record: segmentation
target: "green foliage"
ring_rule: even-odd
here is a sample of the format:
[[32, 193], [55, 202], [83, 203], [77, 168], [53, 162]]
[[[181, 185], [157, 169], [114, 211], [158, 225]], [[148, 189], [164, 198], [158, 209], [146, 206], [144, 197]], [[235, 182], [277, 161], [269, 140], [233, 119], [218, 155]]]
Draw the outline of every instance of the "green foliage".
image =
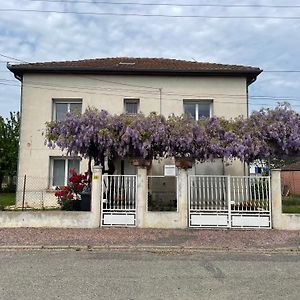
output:
[[11, 177], [16, 175], [17, 171], [18, 150], [19, 146], [20, 122], [20, 117], [19, 112], [15, 113], [10, 112], [10, 117], [5, 119], [0, 116], [0, 190], [1, 188], [3, 176], [7, 175]]
[[289, 195], [291, 196], [283, 197], [282, 200], [282, 209], [283, 213], [300, 213], [300, 195]]
[[16, 197], [15, 193], [0, 193], [0, 210], [4, 210], [4, 207], [8, 206], [15, 205], [15, 197]]

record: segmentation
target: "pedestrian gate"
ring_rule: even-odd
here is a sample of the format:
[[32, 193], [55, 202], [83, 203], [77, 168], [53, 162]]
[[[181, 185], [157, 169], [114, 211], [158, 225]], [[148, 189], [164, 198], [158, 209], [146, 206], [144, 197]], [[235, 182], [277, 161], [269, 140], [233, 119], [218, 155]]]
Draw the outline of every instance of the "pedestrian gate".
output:
[[101, 207], [101, 226], [136, 226], [136, 175], [102, 175], [102, 184]]
[[266, 176], [214, 176], [196, 175], [194, 176], [189, 176], [189, 227], [209, 227], [240, 228], [271, 228], [271, 215], [270, 192], [270, 177]]

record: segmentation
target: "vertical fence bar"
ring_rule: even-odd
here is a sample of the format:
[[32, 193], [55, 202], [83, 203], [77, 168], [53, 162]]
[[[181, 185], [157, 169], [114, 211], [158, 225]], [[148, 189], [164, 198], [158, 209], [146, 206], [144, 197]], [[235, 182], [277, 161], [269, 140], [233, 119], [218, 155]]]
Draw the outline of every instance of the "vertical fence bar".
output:
[[227, 192], [228, 214], [228, 225], [230, 229], [231, 227], [231, 179], [230, 174], [227, 178], [227, 184], [228, 188]]
[[[271, 178], [272, 177], [268, 176], [268, 203], [267, 201], [268, 205], [268, 211], [271, 212], [272, 208], [271, 193]], [[272, 221], [271, 219], [271, 223], [272, 225]]]
[[197, 208], [200, 209], [202, 208], [201, 200], [203, 197], [202, 189], [201, 180], [199, 177], [196, 177], [197, 187], [198, 192], [197, 197]]
[[127, 197], [128, 183], [128, 179], [129, 179], [128, 177], [124, 177], [124, 204], [125, 210], [128, 209]]
[[240, 201], [244, 202], [245, 200], [245, 179], [243, 176], [241, 179], [240, 177], [241, 192], [241, 197]]
[[189, 196], [189, 210], [194, 209], [195, 205], [195, 200], [196, 198], [194, 194], [195, 194], [195, 189], [194, 184], [195, 186], [194, 179], [193, 177], [188, 177], [188, 182], [189, 186], [188, 187], [189, 193], [188, 198]]
[[225, 207], [226, 200], [227, 198], [226, 189], [226, 184], [225, 177], [222, 177], [221, 181], [222, 179], [222, 204], [221, 202], [222, 206], [222, 210], [223, 210], [227, 209]]

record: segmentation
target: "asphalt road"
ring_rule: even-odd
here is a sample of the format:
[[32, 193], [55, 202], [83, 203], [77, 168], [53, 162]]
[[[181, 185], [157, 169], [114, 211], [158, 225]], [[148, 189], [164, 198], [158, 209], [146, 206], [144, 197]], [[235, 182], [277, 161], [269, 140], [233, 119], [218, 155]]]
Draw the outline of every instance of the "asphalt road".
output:
[[300, 299], [300, 254], [266, 254], [200, 253], [188, 254], [139, 252], [85, 251], [60, 250], [56, 251], [42, 250], [38, 251], [0, 251], [0, 300], [13, 299], [144, 299], [252, 299]]

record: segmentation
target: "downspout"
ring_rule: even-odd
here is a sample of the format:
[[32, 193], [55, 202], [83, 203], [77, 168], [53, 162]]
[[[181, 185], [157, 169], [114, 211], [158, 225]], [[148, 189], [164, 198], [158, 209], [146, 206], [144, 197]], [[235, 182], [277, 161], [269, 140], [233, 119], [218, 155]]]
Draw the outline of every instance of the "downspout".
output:
[[[247, 103], [246, 117], [249, 118], [249, 91], [248, 89], [249, 85], [255, 81], [256, 80], [252, 78], [251, 80], [247, 79], [246, 90], [246, 105]], [[249, 163], [248, 165], [245, 161], [244, 164], [244, 176], [250, 176], [250, 170]]]
[[[19, 131], [19, 142], [18, 153], [18, 157], [17, 176], [17, 181], [16, 179], [17, 191], [20, 183], [20, 185], [21, 185], [23, 181], [22, 180], [19, 176], [20, 172], [20, 161], [21, 143], [21, 134], [23, 126], [22, 125], [22, 121], [23, 103], [23, 76], [20, 76], [16, 74], [14, 74], [14, 77], [21, 82], [21, 86], [20, 105], [20, 117], [19, 122], [20, 120]], [[17, 202], [16, 201], [15, 206], [17, 206]]]
[[[246, 102], [247, 106], [246, 115], [247, 119], [249, 116], [249, 100], [248, 95], [249, 97], [248, 92], [248, 83], [247, 81], [246, 90]], [[248, 165], [245, 161], [244, 163], [244, 176], [248, 176], [250, 175], [250, 171], [249, 164]]]

